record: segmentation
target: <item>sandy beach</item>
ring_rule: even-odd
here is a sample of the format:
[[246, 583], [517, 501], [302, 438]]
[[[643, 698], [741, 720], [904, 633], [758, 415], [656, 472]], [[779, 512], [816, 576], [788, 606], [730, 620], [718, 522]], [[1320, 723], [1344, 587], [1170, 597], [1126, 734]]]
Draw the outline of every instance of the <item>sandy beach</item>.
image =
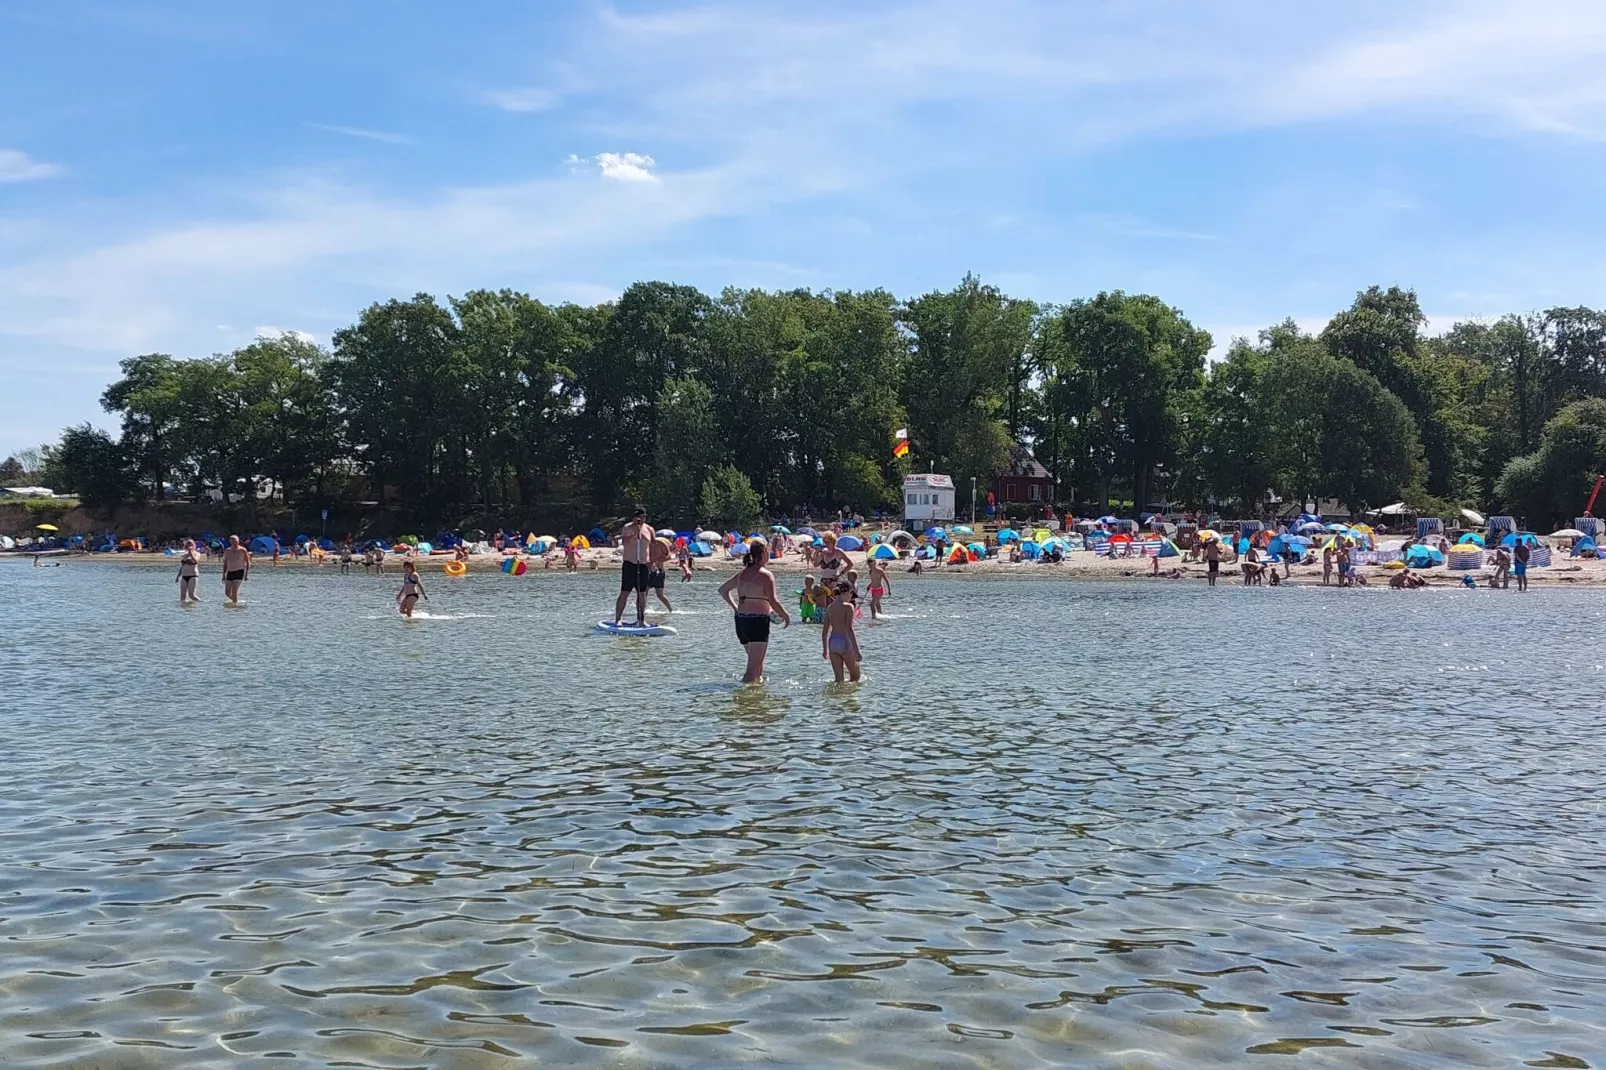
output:
[[[1160, 577], [1151, 576], [1152, 561], [1146, 557], [1113, 558], [1077, 550], [1059, 564], [992, 560], [964, 565], [925, 565], [925, 573], [958, 576], [1033, 578], [1045, 580], [1080, 580], [1158, 582], [1205, 582], [1205, 563], [1187, 563], [1179, 558], [1163, 559]], [[1530, 587], [1565, 586], [1606, 586], [1606, 561], [1580, 558], [1573, 561], [1558, 554], [1552, 566], [1529, 569]], [[47, 559], [66, 564], [177, 564], [163, 553], [132, 552], [109, 554], [74, 554]], [[339, 559], [332, 554], [321, 561], [284, 555], [276, 566], [258, 555], [252, 567], [325, 570], [338, 575]], [[580, 570], [618, 571], [622, 559], [615, 548], [582, 551]], [[1322, 572], [1320, 563], [1293, 566], [1283, 583], [1299, 586], [1321, 586]], [[722, 574], [738, 570], [740, 563], [722, 553], [694, 561], [694, 572]], [[1460, 586], [1463, 572], [1438, 567], [1418, 572], [1432, 586]], [[500, 571], [504, 557], [499, 553], [472, 554], [465, 564], [473, 572]], [[769, 564], [774, 572], [801, 576], [811, 570], [800, 555], [790, 554]], [[561, 553], [543, 557], [522, 555], [529, 572], [564, 570]], [[1377, 565], [1360, 568], [1369, 586], [1386, 588], [1393, 571]], [[442, 573], [450, 555], [413, 557], [422, 573]], [[1237, 564], [1223, 562], [1217, 585], [1237, 585], [1242, 575]], [[911, 562], [901, 559], [889, 567], [895, 585], [901, 578], [916, 579], [908, 573]], [[399, 575], [403, 555], [386, 555], [386, 575]], [[849, 552], [862, 578], [867, 572], [864, 553]], [[1493, 573], [1487, 568], [1469, 573], [1484, 587]], [[203, 570], [217, 569], [220, 561], [215, 555], [202, 563]], [[674, 564], [670, 564], [670, 583], [678, 582]], [[351, 571], [363, 572], [360, 560], [352, 561]]]

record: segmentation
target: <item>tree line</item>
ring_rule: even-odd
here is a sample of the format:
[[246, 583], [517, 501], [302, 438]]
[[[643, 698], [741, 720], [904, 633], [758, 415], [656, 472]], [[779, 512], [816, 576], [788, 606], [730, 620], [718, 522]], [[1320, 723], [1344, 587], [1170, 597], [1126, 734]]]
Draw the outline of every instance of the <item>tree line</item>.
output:
[[[513, 290], [471, 292], [443, 303], [426, 294], [370, 306], [326, 348], [287, 334], [199, 360], [152, 354], [130, 357], [100, 400], [121, 422], [116, 436], [84, 423], [39, 452], [40, 478], [97, 509], [151, 498], [238, 495], [249, 509], [263, 486], [305, 506], [374, 502], [424, 526], [615, 515], [636, 500], [670, 523], [751, 523], [762, 512], [898, 509], [904, 472], [931, 469], [985, 487], [1023, 446], [1057, 476], [1059, 503], [1099, 509], [1161, 501], [1263, 516], [1279, 502], [1334, 499], [1356, 513], [1401, 499], [1424, 512], [1451, 516], [1458, 505], [1515, 512], [1537, 525], [1575, 516], [1606, 461], [1606, 313], [1573, 307], [1460, 324], [1431, 337], [1415, 292], [1393, 287], [1364, 289], [1316, 335], [1288, 321], [1233, 342], [1219, 361], [1206, 361], [1214, 340], [1159, 297], [1112, 292], [1057, 305], [1020, 300], [969, 275], [953, 288], [901, 301], [888, 292], [727, 290], [715, 297], [688, 286], [643, 281], [601, 306], [550, 305]], [[893, 458], [894, 433], [907, 428], [911, 456]], [[15, 457], [0, 474], [28, 475]]]

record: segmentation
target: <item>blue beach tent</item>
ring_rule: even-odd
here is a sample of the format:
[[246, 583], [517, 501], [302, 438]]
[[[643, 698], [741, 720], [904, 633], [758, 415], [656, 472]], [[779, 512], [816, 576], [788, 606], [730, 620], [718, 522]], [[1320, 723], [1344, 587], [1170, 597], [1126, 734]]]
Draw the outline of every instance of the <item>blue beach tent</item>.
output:
[[844, 551], [854, 551], [862, 549], [864, 545], [863, 540], [857, 536], [849, 535], [844, 535], [837, 541], [838, 548]]
[[273, 538], [263, 535], [251, 539], [247, 547], [250, 553], [257, 555], [270, 555], [274, 553], [278, 544]]

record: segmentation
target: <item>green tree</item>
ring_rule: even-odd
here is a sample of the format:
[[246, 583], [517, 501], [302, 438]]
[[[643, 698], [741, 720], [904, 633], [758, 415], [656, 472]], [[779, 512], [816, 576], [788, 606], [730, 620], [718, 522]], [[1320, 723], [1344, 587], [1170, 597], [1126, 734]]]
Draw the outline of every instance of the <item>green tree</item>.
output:
[[131, 466], [120, 444], [105, 432], [86, 424], [65, 429], [59, 444], [51, 450], [46, 462], [44, 474], [54, 491], [76, 494], [84, 507], [93, 511], [108, 510], [128, 500], [136, 489]]
[[151, 495], [159, 499], [164, 497], [164, 484], [172, 473], [176, 460], [172, 441], [177, 417], [175, 371], [177, 362], [166, 354], [147, 354], [120, 361], [122, 377], [107, 388], [100, 401], [105, 411], [122, 416], [121, 449], [136, 473], [148, 481]]
[[458, 327], [450, 313], [426, 293], [406, 302], [394, 300], [366, 308], [355, 325], [336, 332], [328, 371], [351, 444], [382, 496], [387, 486], [396, 486], [403, 504], [419, 513], [438, 512], [462, 495], [464, 488], [447, 481], [447, 469], [461, 470], [462, 418], [468, 407], [463, 399], [468, 379], [459, 357]]
[[705, 478], [714, 467], [724, 460], [724, 449], [715, 423], [711, 390], [695, 379], [672, 379], [658, 395], [657, 439], [654, 454], [654, 471], [647, 503], [652, 515], [680, 523], [692, 522], [701, 503], [700, 494]]
[[711, 470], [703, 482], [701, 494], [701, 511], [704, 522], [723, 528], [748, 530], [759, 521], [761, 514], [761, 503], [750, 482], [740, 470], [730, 465], [722, 465]]
[[930, 293], [905, 303], [899, 319], [909, 336], [909, 351], [902, 379], [902, 402], [918, 464], [951, 474], [958, 483], [973, 476], [985, 485], [1008, 461], [1010, 400], [1016, 393], [1012, 377], [1023, 371], [1031, 340], [1035, 307], [1031, 302], [1011, 298], [969, 274], [953, 291]]
[[1586, 502], [1595, 478], [1606, 472], [1606, 398], [1592, 397], [1570, 403], [1545, 424], [1537, 450], [1509, 461], [1497, 485], [1497, 495], [1508, 509], [1525, 518], [1529, 528], [1561, 523], [1578, 514]]

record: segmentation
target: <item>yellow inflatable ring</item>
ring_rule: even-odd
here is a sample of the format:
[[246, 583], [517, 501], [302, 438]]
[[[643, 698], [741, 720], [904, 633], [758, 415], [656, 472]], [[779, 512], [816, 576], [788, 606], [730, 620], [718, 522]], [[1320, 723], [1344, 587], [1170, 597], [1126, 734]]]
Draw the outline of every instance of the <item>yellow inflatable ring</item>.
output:
[[444, 570], [447, 575], [456, 577], [464, 575], [467, 570], [466, 564], [459, 560], [445, 562]]

